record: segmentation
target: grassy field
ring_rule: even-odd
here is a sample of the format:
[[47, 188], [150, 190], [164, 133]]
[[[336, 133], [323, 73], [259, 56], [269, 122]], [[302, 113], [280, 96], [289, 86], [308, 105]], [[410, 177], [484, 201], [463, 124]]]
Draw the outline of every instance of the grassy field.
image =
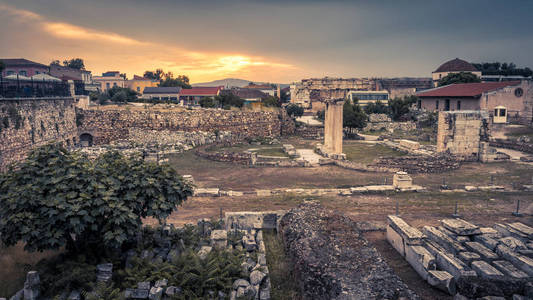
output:
[[397, 151], [383, 145], [379, 144], [373, 144], [365, 143], [357, 141], [346, 141], [343, 146], [343, 151], [346, 155], [347, 159], [355, 162], [367, 164], [372, 162], [382, 156], [401, 156], [405, 155], [404, 153]]
[[266, 256], [271, 282], [272, 289], [271, 290], [271, 295], [272, 299], [281, 300], [297, 300], [302, 298], [299, 295], [297, 281], [296, 281], [292, 272], [289, 258], [285, 256], [283, 241], [275, 232], [269, 231], [271, 232], [264, 232], [264, 239], [266, 250]]

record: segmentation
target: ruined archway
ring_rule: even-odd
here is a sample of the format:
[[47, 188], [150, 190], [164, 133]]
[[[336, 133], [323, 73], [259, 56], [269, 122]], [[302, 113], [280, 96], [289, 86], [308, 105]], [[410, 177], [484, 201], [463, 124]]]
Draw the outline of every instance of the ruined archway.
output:
[[93, 145], [93, 137], [91, 134], [87, 133], [84, 133], [80, 135], [79, 140], [81, 146], [84, 147], [88, 147]]

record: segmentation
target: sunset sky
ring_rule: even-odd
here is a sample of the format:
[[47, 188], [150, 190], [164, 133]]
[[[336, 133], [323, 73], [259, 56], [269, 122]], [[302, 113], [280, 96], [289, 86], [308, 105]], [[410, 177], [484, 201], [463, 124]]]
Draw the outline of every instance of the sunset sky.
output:
[[108, 70], [116, 70], [127, 73], [128, 77], [159, 67], [177, 74], [188, 75], [193, 83], [230, 77], [259, 81], [287, 83], [305, 78], [326, 76], [365, 77], [428, 76], [441, 62], [457, 57], [473, 62], [488, 61], [514, 62], [519, 66], [533, 67], [533, 35], [531, 28], [533, 1], [523, 0], [492, 1], [488, 0], [433, 1], [429, 0], [335, 1], [274, 0], [248, 1], [107, 0], [84, 0], [10, 1], [0, 0], [0, 58], [25, 58], [47, 64], [54, 59], [81, 57], [85, 60], [87, 69], [97, 75]]

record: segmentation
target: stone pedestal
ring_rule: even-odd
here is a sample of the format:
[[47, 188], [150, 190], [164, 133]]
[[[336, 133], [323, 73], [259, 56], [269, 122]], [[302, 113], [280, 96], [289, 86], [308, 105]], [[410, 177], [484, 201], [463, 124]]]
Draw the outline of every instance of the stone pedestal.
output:
[[396, 172], [393, 176], [393, 186], [398, 189], [401, 189], [408, 188], [412, 187], [412, 179], [406, 172], [400, 171]]

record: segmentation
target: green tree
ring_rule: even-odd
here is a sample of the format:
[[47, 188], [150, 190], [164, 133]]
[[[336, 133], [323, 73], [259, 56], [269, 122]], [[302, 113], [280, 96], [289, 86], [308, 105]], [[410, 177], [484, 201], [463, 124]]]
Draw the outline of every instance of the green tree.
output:
[[183, 75], [178, 75], [175, 79], [173, 76], [172, 72], [168, 72], [165, 76], [163, 80], [161, 80], [159, 86], [162, 87], [174, 87], [191, 88], [191, 86], [189, 83], [189, 79], [187, 76]]
[[370, 114], [389, 114], [390, 111], [388, 106], [384, 104], [379, 100], [378, 101], [371, 103], [367, 104], [367, 105], [364, 109], [365, 113], [369, 115]]
[[231, 107], [242, 107], [244, 104], [244, 99], [241, 98], [231, 93], [224, 93], [219, 95], [215, 96], [215, 100], [219, 105], [220, 106], [225, 109], [229, 109]]
[[390, 112], [390, 116], [392, 120], [397, 121], [401, 119], [402, 117], [410, 112], [410, 107], [415, 103], [417, 103], [418, 99], [418, 97], [414, 96], [406, 96], [402, 98], [397, 98], [391, 99], [388, 101]]
[[269, 95], [262, 99], [262, 104], [267, 107], [279, 107], [280, 105], [279, 99], [276, 97]]
[[367, 116], [364, 112], [360, 105], [356, 102], [352, 103], [349, 99], [344, 102], [343, 107], [343, 127], [347, 127], [350, 133], [352, 133], [354, 129], [358, 128], [362, 128], [366, 126]]
[[281, 94], [280, 98], [280, 102], [282, 103], [286, 103], [289, 102], [290, 95], [287, 90], [283, 89], [281, 89], [280, 94]]
[[109, 99], [114, 102], [121, 102], [134, 101], [138, 98], [138, 93], [133, 90], [129, 88], [124, 88], [116, 86], [115, 86], [107, 91], [107, 95]]
[[160, 81], [161, 80], [162, 80], [165, 74], [163, 70], [159, 68], [154, 71], [145, 71], [143, 75], [146, 79], [147, 78]]
[[474, 74], [470, 72], [461, 72], [457, 73], [451, 73], [444, 77], [439, 80], [439, 86], [443, 86], [456, 83], [472, 83], [481, 82], [480, 78]]
[[63, 65], [67, 67], [76, 69], [81, 70], [85, 70], [85, 67], [84, 60], [80, 58], [74, 58], [72, 59], [63, 61]]
[[217, 106], [217, 103], [213, 97], [202, 97], [199, 102], [200, 106], [206, 108], [213, 108]]
[[27, 251], [37, 251], [66, 247], [68, 251], [102, 253], [109, 249], [116, 249], [125, 242], [133, 239], [142, 227], [142, 218], [153, 217], [163, 223], [170, 214], [192, 194], [192, 189], [170, 166], [153, 163], [147, 163], [138, 157], [128, 158], [117, 152], [107, 152], [93, 161], [78, 153], [71, 153], [58, 144], [51, 144], [34, 149], [25, 161], [0, 176], [0, 238], [5, 245], [11, 246], [23, 240]]
[[287, 105], [285, 109], [286, 109], [288, 115], [293, 118], [297, 118], [302, 116], [304, 112], [304, 109], [300, 106], [296, 104], [292, 103], [288, 105]]

